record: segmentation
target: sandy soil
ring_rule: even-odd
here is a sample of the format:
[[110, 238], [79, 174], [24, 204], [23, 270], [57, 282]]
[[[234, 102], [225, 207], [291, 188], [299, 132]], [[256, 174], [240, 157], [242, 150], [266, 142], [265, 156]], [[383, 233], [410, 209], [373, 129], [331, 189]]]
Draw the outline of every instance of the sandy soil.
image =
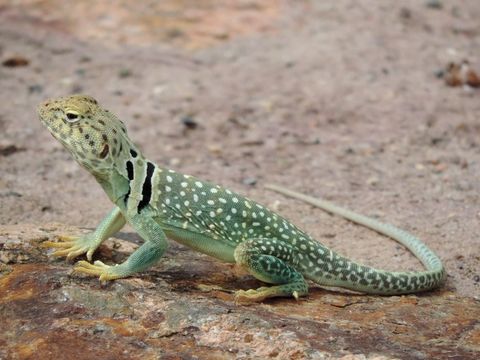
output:
[[[111, 206], [98, 185], [42, 127], [35, 114], [35, 106], [46, 98], [80, 92], [92, 95], [127, 122], [131, 136], [150, 158], [163, 165], [225, 185], [272, 207], [328, 245], [357, 260], [387, 269], [417, 269], [421, 266], [405, 249], [378, 235], [300, 203], [266, 191], [262, 185], [271, 182], [331, 200], [368, 215], [379, 217], [418, 235], [443, 258], [449, 275], [447, 287], [465, 296], [480, 297], [479, 183], [480, 167], [480, 90], [447, 86], [439, 76], [449, 62], [467, 60], [480, 72], [480, 1], [441, 1], [438, 9], [432, 1], [232, 1], [196, 1], [134, 2], [120, 1], [99, 5], [94, 1], [5, 1], [0, 1], [0, 215], [0, 224], [33, 224], [39, 226], [53, 221], [84, 227], [94, 227]], [[199, 125], [192, 129], [184, 124], [192, 121]]]

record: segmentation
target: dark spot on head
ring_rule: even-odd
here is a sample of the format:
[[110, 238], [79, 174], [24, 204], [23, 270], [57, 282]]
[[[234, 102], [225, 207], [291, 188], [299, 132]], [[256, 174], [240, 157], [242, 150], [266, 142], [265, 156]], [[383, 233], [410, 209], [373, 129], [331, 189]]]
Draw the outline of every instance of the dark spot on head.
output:
[[84, 137], [87, 141], [90, 137], [90, 135], [89, 134], [85, 134]]
[[80, 97], [80, 98], [87, 102], [89, 102], [89, 103], [97, 105], [98, 104], [96, 100], [92, 97], [87, 95], [83, 95], [81, 96]]
[[102, 138], [104, 141], [108, 141], [108, 138], [106, 134], [102, 134]]
[[98, 124], [99, 122], [100, 124], [105, 125], [105, 122], [102, 120], [98, 120]]
[[118, 141], [115, 137], [113, 140], [114, 144], [117, 144], [118, 142]]
[[117, 134], [117, 133], [116, 129], [112, 129], [113, 133], [116, 134]]
[[83, 129], [84, 128], [80, 127], [78, 129], [80, 133], [83, 133]]
[[131, 156], [135, 158], [136, 156], [137, 158], [137, 154], [138, 155], [136, 151], [132, 149], [130, 149], [130, 152]]
[[89, 145], [93, 147], [95, 144], [95, 143], [93, 140], [89, 142]]
[[100, 156], [101, 159], [104, 159], [108, 154], [109, 148], [108, 144], [105, 144], [103, 149], [99, 156]]
[[120, 144], [119, 152], [120, 154], [123, 150], [123, 145], [121, 142]]

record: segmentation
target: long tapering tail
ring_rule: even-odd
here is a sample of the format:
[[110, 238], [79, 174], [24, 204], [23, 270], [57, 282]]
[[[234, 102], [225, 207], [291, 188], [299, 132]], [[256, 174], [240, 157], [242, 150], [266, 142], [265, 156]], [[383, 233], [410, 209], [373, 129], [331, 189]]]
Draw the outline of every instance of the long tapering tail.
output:
[[346, 277], [342, 279], [336, 278], [329, 280], [324, 277], [317, 279], [311, 275], [313, 280], [325, 285], [338, 286], [369, 293], [382, 294], [386, 295], [408, 293], [429, 290], [441, 286], [445, 280], [446, 276], [445, 270], [439, 257], [420, 240], [411, 234], [394, 226], [340, 207], [328, 201], [302, 194], [277, 185], [266, 185], [266, 188], [296, 199], [300, 200], [331, 213], [342, 217], [376, 231], [395, 240], [409, 249], [423, 264], [427, 270], [415, 272], [393, 272], [380, 270], [350, 262], [349, 266], [353, 268], [351, 278]]

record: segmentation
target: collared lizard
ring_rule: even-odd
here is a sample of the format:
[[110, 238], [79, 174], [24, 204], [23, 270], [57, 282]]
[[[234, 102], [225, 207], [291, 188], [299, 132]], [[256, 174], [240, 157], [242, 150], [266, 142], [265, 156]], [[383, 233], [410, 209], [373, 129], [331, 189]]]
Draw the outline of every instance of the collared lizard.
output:
[[336, 206], [326, 201], [317, 199], [276, 186], [270, 188], [286, 195], [296, 198], [365, 226], [392, 238], [407, 247], [423, 263], [427, 270], [412, 272], [395, 272], [380, 270], [354, 262], [324, 246], [278, 214], [247, 198], [220, 186], [158, 166], [146, 158], [128, 136], [125, 124], [109, 111], [103, 108], [91, 96], [75, 95], [43, 102], [38, 108], [39, 117], [50, 132], [72, 154], [76, 161], [94, 176], [115, 206], [94, 231], [80, 237], [60, 236], [60, 242], [46, 242], [44, 246], [56, 248], [55, 255], [71, 259], [83, 254], [91, 261], [94, 252], [102, 242], [117, 232], [128, 222], [145, 241], [125, 262], [112, 266], [100, 262], [78, 261], [74, 271], [97, 276], [103, 281], [127, 277], [150, 267], [159, 260], [167, 247], [167, 237], [225, 262], [238, 264], [258, 279], [273, 286], [235, 292], [238, 301], [260, 301], [268, 297], [291, 296], [297, 298], [308, 294], [307, 279], [323, 286], [333, 286], [373, 294], [389, 295], [410, 293], [429, 290], [438, 287], [444, 282], [446, 274], [440, 259], [416, 237], [396, 227]]

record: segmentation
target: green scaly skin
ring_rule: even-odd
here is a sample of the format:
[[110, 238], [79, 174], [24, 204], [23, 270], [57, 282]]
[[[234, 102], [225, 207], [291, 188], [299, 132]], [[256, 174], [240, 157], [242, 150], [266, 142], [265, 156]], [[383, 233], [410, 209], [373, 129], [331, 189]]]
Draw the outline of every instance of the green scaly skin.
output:
[[46, 242], [44, 246], [58, 248], [54, 255], [65, 256], [70, 259], [85, 254], [90, 262], [93, 253], [102, 242], [122, 228], [127, 221], [145, 241], [125, 262], [111, 267], [97, 260], [92, 264], [86, 261], [79, 261], [74, 269], [78, 272], [99, 276], [100, 280], [123, 278], [148, 268], [158, 261], [167, 247], [167, 238], [173, 239], [194, 249], [226, 262], [237, 263], [258, 279], [273, 286], [236, 292], [236, 299], [242, 301], [260, 301], [266, 298], [281, 296], [305, 296], [308, 292], [307, 278], [323, 286], [335, 286], [372, 294], [391, 295], [425, 291], [438, 287], [444, 282], [445, 272], [440, 259], [418, 239], [406, 232], [392, 226], [338, 207], [330, 203], [274, 186], [270, 188], [286, 195], [302, 200], [387, 235], [409, 248], [422, 262], [428, 270], [416, 272], [389, 272], [358, 264], [332, 251], [276, 213], [253, 201], [220, 186], [158, 166], [144, 157], [128, 136], [124, 124], [110, 112], [99, 106], [96, 100], [88, 96], [75, 95], [47, 101], [39, 106], [38, 111], [41, 120], [55, 138], [61, 142], [79, 163], [95, 177], [115, 206], [94, 232], [78, 237], [60, 236], [60, 242]]

